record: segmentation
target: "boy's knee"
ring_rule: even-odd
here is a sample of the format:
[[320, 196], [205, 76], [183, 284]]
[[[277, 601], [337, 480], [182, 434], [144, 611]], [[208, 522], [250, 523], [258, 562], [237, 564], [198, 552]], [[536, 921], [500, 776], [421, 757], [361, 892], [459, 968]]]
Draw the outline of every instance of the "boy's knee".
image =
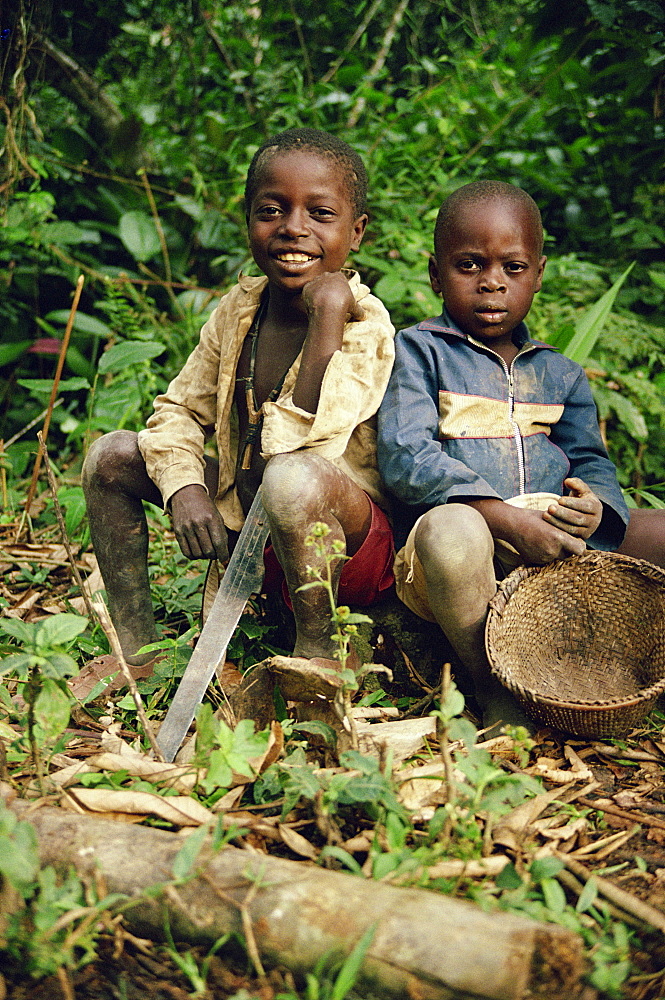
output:
[[284, 517], [290, 524], [298, 512], [311, 510], [320, 504], [322, 476], [330, 469], [330, 463], [319, 456], [303, 452], [297, 452], [277, 455], [268, 460], [262, 479], [264, 505], [272, 519]]
[[491, 566], [493, 557], [493, 541], [485, 520], [480, 513], [468, 505], [451, 503], [434, 508], [426, 513], [418, 523], [414, 541], [417, 555], [426, 573], [431, 572], [442, 574], [472, 573], [478, 568]]
[[115, 430], [104, 435], [93, 442], [84, 460], [82, 471], [82, 481], [84, 488], [94, 485], [105, 487], [112, 486], [126, 475], [127, 469], [132, 467], [138, 459], [142, 461], [138, 447], [136, 433], [128, 430]]

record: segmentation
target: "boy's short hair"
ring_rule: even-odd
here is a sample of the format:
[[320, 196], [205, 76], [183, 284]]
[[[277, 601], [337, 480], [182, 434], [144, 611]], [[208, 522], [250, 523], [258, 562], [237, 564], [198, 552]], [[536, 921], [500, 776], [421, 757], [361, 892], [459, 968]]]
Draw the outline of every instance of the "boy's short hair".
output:
[[324, 131], [310, 128], [292, 128], [279, 133], [265, 141], [254, 154], [248, 170], [244, 194], [246, 215], [249, 216], [252, 200], [257, 189], [261, 171], [269, 157], [276, 153], [297, 150], [311, 151], [330, 159], [341, 169], [356, 219], [366, 212], [366, 206], [368, 179], [365, 166], [360, 156], [353, 148], [340, 138]]
[[510, 183], [494, 180], [481, 180], [464, 185], [453, 192], [443, 201], [437, 216], [434, 234], [434, 250], [436, 256], [441, 248], [448, 228], [461, 205], [482, 203], [495, 200], [508, 201], [526, 211], [531, 220], [539, 242], [538, 252], [542, 254], [543, 242], [543, 231], [541, 213], [535, 201], [526, 191]]

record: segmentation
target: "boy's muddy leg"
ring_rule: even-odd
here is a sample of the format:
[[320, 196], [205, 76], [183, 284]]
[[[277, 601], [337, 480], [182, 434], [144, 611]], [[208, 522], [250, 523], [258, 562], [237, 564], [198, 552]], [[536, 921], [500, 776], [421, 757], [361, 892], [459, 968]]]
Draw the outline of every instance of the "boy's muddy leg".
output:
[[665, 569], [665, 510], [641, 508], [631, 510], [629, 524], [622, 544], [617, 551], [623, 554], [647, 560]]
[[[153, 659], [153, 654], [135, 655], [139, 648], [157, 640], [148, 576], [148, 530], [142, 500], [161, 508], [163, 504], [161, 493], [147, 473], [144, 461], [139, 451], [136, 432], [120, 430], [105, 435], [93, 443], [84, 462], [82, 478], [92, 542], [106, 589], [110, 613], [127, 663], [135, 665], [143, 664]], [[218, 478], [217, 460], [205, 457], [205, 479], [210, 495], [215, 496]]]
[[142, 499], [161, 507], [161, 494], [147, 474], [144, 461], [138, 449], [136, 432], [116, 431], [105, 435], [93, 443], [84, 462], [82, 478], [92, 542], [106, 590], [111, 618], [117, 631], [121, 647], [128, 663], [136, 665], [152, 660], [152, 654], [136, 655], [136, 651], [142, 646], [157, 640], [148, 576], [148, 529]]
[[450, 504], [434, 508], [422, 517], [416, 530], [415, 547], [427, 581], [428, 598], [433, 614], [473, 680], [477, 700], [483, 711], [483, 726], [488, 727], [502, 721], [509, 724], [525, 725], [529, 722], [510, 692], [493, 677], [486, 654], [484, 634], [489, 602], [496, 592], [493, 558], [494, 547], [492, 538], [484, 518], [473, 508], [463, 504]]
[[[326, 523], [331, 530], [324, 542], [329, 553], [335, 540], [342, 542], [344, 554], [351, 556], [359, 549], [371, 525], [371, 508], [367, 495], [342, 472], [321, 456], [299, 452], [275, 456], [267, 464], [263, 478], [264, 505], [269, 518], [272, 544], [283, 568], [293, 605], [296, 628], [295, 655], [308, 658], [317, 657], [331, 658], [337, 648], [331, 638], [331, 608], [327, 592], [321, 585], [299, 592], [298, 587], [314, 579], [307, 572], [307, 565], [320, 569], [326, 575], [326, 560], [317, 556], [313, 548], [304, 543], [316, 522]], [[343, 565], [343, 559], [333, 559], [333, 584], [335, 595]]]

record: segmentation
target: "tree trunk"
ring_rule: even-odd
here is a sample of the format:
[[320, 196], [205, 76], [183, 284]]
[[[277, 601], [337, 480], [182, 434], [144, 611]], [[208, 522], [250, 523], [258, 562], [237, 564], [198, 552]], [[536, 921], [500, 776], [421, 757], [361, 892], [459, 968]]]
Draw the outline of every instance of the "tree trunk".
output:
[[[83, 878], [99, 870], [109, 892], [121, 892], [139, 901], [124, 914], [127, 926], [135, 933], [161, 938], [166, 914], [175, 939], [192, 943], [211, 943], [228, 932], [243, 934], [243, 912], [259, 954], [266, 963], [285, 967], [297, 974], [310, 971], [323, 956], [346, 956], [370, 926], [376, 928], [358, 980], [364, 995], [425, 1000], [521, 1000], [526, 997], [571, 1000], [579, 995], [583, 944], [576, 935], [564, 929], [504, 913], [486, 914], [474, 905], [425, 890], [398, 888], [310, 865], [227, 847], [213, 856], [201, 855], [194, 875], [183, 884], [171, 885], [173, 860], [185, 841], [180, 835], [156, 829], [95, 820], [52, 807], [30, 811], [30, 803], [14, 801], [11, 808], [34, 825], [38, 836], [41, 861], [63, 871], [73, 866]], [[147, 888], [164, 883], [161, 893], [145, 895]]]

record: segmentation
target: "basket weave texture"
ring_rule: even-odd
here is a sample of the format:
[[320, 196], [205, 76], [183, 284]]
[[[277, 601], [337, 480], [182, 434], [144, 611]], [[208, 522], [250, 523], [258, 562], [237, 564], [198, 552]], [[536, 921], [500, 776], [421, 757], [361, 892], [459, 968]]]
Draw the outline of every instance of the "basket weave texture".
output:
[[486, 649], [493, 674], [512, 692], [528, 714], [539, 723], [583, 737], [601, 738], [620, 735], [640, 724], [665, 688], [665, 571], [648, 562], [612, 553], [589, 551], [585, 554], [539, 567], [518, 567], [503, 581], [491, 603], [486, 628]]

